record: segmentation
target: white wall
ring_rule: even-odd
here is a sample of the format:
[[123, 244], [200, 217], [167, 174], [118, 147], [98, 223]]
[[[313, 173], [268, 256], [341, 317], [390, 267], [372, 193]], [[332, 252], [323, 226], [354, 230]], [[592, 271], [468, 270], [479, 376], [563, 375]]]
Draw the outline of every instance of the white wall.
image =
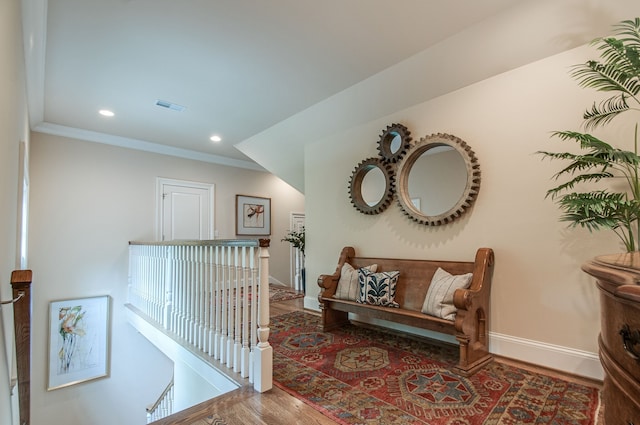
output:
[[[27, 120], [22, 47], [20, 4], [20, 0], [9, 0], [0, 2], [0, 83], [0, 269], [0, 300], [8, 300], [13, 296], [9, 281], [12, 270], [19, 268], [19, 215], [20, 207], [18, 190], [21, 185], [19, 162], [20, 143], [27, 152], [29, 140]], [[13, 309], [9, 306], [3, 306], [0, 312], [0, 425], [10, 424], [13, 408], [13, 416], [17, 415], [17, 396], [10, 401], [8, 384], [10, 377], [8, 363], [13, 359]]]
[[[289, 227], [289, 211], [304, 211], [304, 200], [301, 194], [270, 174], [227, 167], [59, 137], [33, 133], [32, 138], [31, 167], [30, 266], [33, 270], [36, 289], [33, 304], [34, 309], [32, 399], [34, 424], [101, 424], [140, 424], [144, 422], [146, 405], [154, 401], [170, 379], [172, 364], [126, 323], [123, 306], [126, 301], [128, 250], [128, 240], [153, 240], [154, 234], [156, 176], [216, 184], [216, 226], [222, 238], [235, 238], [235, 194], [272, 197], [273, 232], [271, 253], [272, 275], [288, 283], [289, 245], [279, 241]], [[111, 368], [111, 377], [46, 393], [47, 314], [48, 303], [53, 300], [108, 294], [113, 298]]]
[[[591, 234], [581, 229], [570, 230], [558, 220], [560, 214], [553, 202], [545, 198], [545, 192], [555, 184], [550, 177], [562, 164], [543, 161], [537, 150], [572, 150], [572, 144], [549, 138], [552, 130], [580, 130], [582, 112], [598, 97], [595, 92], [579, 88], [568, 74], [569, 67], [597, 55], [591, 48], [581, 47], [516, 69], [437, 98], [334, 135], [308, 147], [305, 153], [308, 243], [306, 307], [317, 308], [315, 279], [320, 273], [333, 273], [342, 246], [353, 245], [362, 256], [472, 260], [476, 249], [485, 246], [495, 249], [496, 262], [491, 299], [490, 331], [496, 335], [521, 338], [527, 341], [584, 352], [587, 362], [597, 365], [597, 338], [600, 327], [598, 295], [593, 279], [580, 270], [581, 264], [597, 255], [621, 251], [622, 247], [612, 232]], [[349, 202], [347, 187], [351, 171], [362, 159], [376, 155], [377, 136], [387, 125], [396, 122], [406, 125], [414, 138], [438, 132], [454, 134], [467, 142], [476, 153], [481, 167], [482, 177], [479, 195], [472, 209], [456, 222], [442, 227], [424, 227], [408, 220], [394, 203], [381, 215], [367, 216], [359, 213]], [[626, 124], [604, 133], [619, 147], [632, 149], [632, 127]], [[529, 352], [509, 352], [513, 356], [542, 362], [546, 359], [528, 359]], [[590, 374], [576, 364], [567, 367], [573, 372]], [[550, 366], [565, 367], [559, 363]]]

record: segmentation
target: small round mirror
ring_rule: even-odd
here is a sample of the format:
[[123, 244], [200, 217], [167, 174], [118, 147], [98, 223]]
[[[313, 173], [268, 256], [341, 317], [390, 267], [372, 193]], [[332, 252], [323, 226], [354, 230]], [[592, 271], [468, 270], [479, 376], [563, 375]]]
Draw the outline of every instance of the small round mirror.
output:
[[480, 177], [479, 165], [474, 153], [466, 143], [455, 136], [444, 134], [435, 134], [421, 139], [412, 146], [409, 154], [398, 165], [398, 202], [405, 214], [415, 221], [427, 225], [441, 225], [452, 221], [469, 208], [475, 199], [479, 189]]
[[390, 166], [375, 158], [370, 158], [361, 162], [355, 169], [352, 174], [350, 184], [350, 193], [351, 201], [355, 208], [365, 214], [378, 214], [385, 210], [391, 203], [393, 196], [393, 189], [394, 179], [393, 172]]
[[381, 134], [378, 144], [378, 150], [383, 161], [394, 163], [400, 160], [410, 145], [411, 140], [410, 131], [402, 124], [395, 123], [388, 126]]
[[374, 167], [365, 173], [362, 181], [361, 190], [362, 197], [365, 203], [369, 206], [374, 206], [382, 200], [385, 194], [386, 185], [385, 176], [380, 167]]

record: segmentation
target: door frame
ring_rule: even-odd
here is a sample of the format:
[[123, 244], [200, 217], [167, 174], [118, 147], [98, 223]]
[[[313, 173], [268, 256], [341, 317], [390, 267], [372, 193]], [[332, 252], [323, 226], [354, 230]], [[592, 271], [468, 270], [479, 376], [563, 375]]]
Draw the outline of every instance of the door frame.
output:
[[[305, 266], [304, 263], [304, 257], [299, 250], [291, 245], [290, 248], [290, 280], [292, 287], [296, 290], [303, 290], [305, 286], [303, 270]], [[300, 231], [300, 223], [303, 227], [306, 221], [306, 217], [304, 212], [290, 212], [290, 230]]]
[[202, 189], [207, 191], [209, 199], [209, 218], [208, 216], [209, 226], [208, 239], [214, 239], [215, 232], [214, 227], [214, 218], [215, 214], [214, 210], [215, 202], [215, 185], [210, 183], [206, 183], [184, 180], [172, 179], [170, 178], [156, 177], [156, 206], [155, 229], [155, 238], [158, 242], [162, 240], [164, 214], [163, 207], [163, 189], [165, 185], [177, 186], [181, 186], [189, 188]]

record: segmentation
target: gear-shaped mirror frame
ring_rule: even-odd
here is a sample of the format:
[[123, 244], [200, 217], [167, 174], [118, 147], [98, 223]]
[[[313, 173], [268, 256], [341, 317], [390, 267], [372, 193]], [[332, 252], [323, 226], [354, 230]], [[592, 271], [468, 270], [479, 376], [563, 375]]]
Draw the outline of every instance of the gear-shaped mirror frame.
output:
[[[477, 196], [480, 185], [480, 171], [479, 164], [474, 152], [461, 138], [448, 134], [439, 133], [423, 137], [412, 145], [408, 155], [398, 164], [397, 173], [398, 177], [397, 186], [397, 193], [398, 203], [403, 212], [411, 219], [421, 224], [432, 226], [447, 224], [458, 218], [471, 207]], [[446, 211], [437, 215], [428, 215], [419, 210], [411, 200], [409, 192], [409, 177], [412, 167], [422, 154], [433, 148], [447, 146], [453, 148], [462, 156], [466, 169], [466, 185], [456, 204]]]
[[[364, 214], [371, 215], [378, 214], [385, 210], [392, 202], [395, 190], [395, 173], [392, 166], [384, 162], [378, 158], [369, 158], [364, 160], [357, 165], [352, 173], [349, 186], [351, 201], [355, 208]], [[364, 200], [362, 192], [362, 184], [365, 177], [368, 173], [376, 168], [383, 172], [385, 183], [385, 188], [380, 200], [374, 205], [370, 205]]]

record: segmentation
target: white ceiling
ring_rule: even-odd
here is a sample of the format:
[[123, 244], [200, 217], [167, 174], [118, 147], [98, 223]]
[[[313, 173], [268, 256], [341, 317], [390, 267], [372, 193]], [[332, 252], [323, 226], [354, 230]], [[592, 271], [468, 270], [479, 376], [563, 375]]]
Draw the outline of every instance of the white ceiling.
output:
[[[31, 127], [37, 131], [185, 156], [250, 168], [261, 168], [233, 146], [260, 133], [319, 102], [523, 1], [510, 0], [181, 0], [24, 0], [27, 78]], [[158, 99], [186, 106], [183, 112], [164, 109], [155, 105]], [[97, 113], [102, 108], [114, 110], [116, 117], [104, 118]], [[224, 140], [216, 145], [208, 139], [213, 134], [219, 134]]]

